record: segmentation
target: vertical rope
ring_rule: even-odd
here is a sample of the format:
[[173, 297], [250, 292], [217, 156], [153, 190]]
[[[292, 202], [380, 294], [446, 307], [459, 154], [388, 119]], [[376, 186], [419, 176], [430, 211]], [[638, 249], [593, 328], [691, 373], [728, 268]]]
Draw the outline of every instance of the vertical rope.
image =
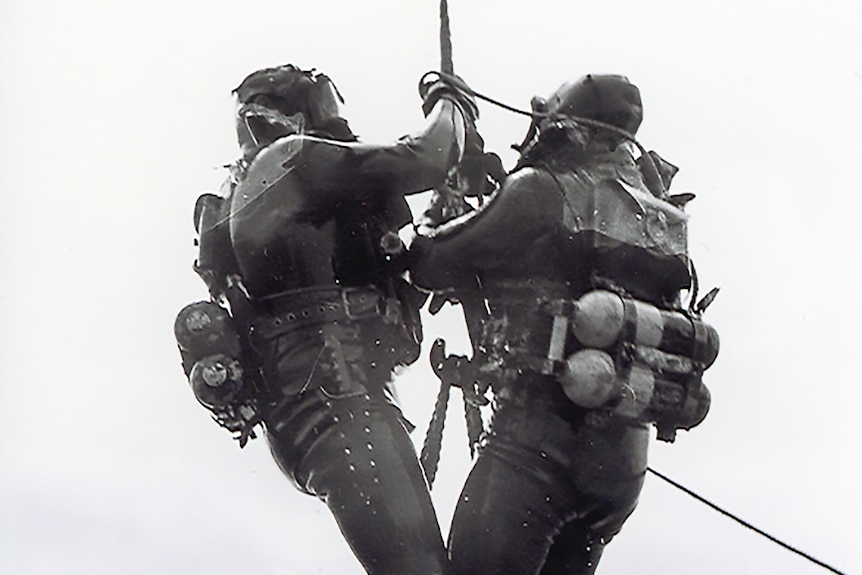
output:
[[[477, 358], [476, 350], [481, 333], [481, 329], [475, 318], [488, 319], [483, 299], [462, 293], [461, 304], [468, 327], [470, 338], [474, 348], [473, 359]], [[440, 0], [440, 35], [441, 57], [441, 72], [454, 76], [450, 22], [448, 14], [448, 7], [447, 0]], [[469, 402], [466, 390], [462, 389], [464, 396], [464, 405], [470, 451], [471, 456], [475, 456], [478, 442], [484, 430], [479, 408]], [[461, 382], [465, 385], [470, 382]]]
[[[430, 489], [433, 485], [438, 467], [442, 445], [442, 438], [451, 384], [445, 377], [440, 377], [441, 385], [420, 455], [420, 462], [424, 470]], [[440, 0], [440, 37], [441, 59], [441, 72], [452, 75], [453, 71], [451, 36], [449, 24], [447, 0]], [[430, 355], [430, 359], [435, 372], [440, 376], [439, 370], [443, 368], [443, 362], [445, 358], [445, 342], [438, 339], [433, 345]]]
[[[425, 472], [430, 487], [433, 483], [437, 471], [442, 443], [442, 436], [450, 391], [449, 388], [452, 383], [442, 372], [446, 358], [444, 348], [445, 342], [437, 340], [432, 347], [430, 357], [432, 365], [441, 379], [441, 386], [420, 456], [420, 461]], [[440, 28], [441, 72], [445, 74], [454, 75], [454, 69], [452, 55], [451, 34], [449, 22], [447, 0], [440, 0]], [[476, 455], [476, 447], [483, 432], [483, 424], [479, 408], [469, 402], [463, 388], [468, 440], [471, 457]], [[468, 319], [474, 315], [466, 312], [468, 307], [474, 311], [484, 311], [484, 303], [481, 299], [477, 301], [481, 304], [478, 308], [471, 297], [462, 297], [461, 301], [474, 349], [474, 357], [479, 334], [478, 325]], [[485, 317], [484, 313], [478, 313], [474, 317]], [[463, 385], [470, 382], [458, 382]]]
[[433, 486], [439, 463], [442, 445], [442, 437], [450, 391], [450, 382], [441, 377], [441, 384], [420, 456], [420, 463], [425, 473], [429, 488]]
[[454, 67], [453, 63], [450, 24], [448, 14], [448, 9], [447, 0], [441, 0], [440, 5], [440, 35], [441, 57], [441, 71], [446, 74], [454, 75]]

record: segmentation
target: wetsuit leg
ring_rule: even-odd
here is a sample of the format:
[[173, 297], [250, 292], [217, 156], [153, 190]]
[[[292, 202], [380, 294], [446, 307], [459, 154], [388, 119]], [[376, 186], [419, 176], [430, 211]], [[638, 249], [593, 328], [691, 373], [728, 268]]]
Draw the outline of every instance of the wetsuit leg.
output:
[[480, 456], [469, 476], [457, 505], [450, 531], [449, 548], [452, 575], [482, 574], [487, 575], [532, 575], [539, 572], [552, 537], [564, 520], [546, 499], [553, 497], [544, 489], [551, 486], [534, 480], [532, 473], [486, 449]]
[[443, 573], [446, 557], [437, 519], [414, 448], [394, 406], [382, 399], [373, 399], [366, 394], [338, 398], [328, 397], [320, 388], [308, 391], [281, 411], [268, 425], [268, 438], [273, 455], [286, 474], [294, 480], [299, 488], [320, 498], [332, 512], [346, 540], [368, 573], [374, 575], [438, 575]]
[[[620, 530], [636, 504], [636, 499], [628, 499], [622, 498], [595, 508], [582, 517], [576, 517], [563, 526], [555, 537], [546, 557], [540, 575], [592, 575], [596, 570], [605, 547]], [[634, 485], [640, 485], [635, 480]]]
[[595, 571], [604, 548], [604, 544], [594, 539], [589, 529], [584, 521], [574, 520], [564, 526], [556, 536], [552, 545], [548, 552], [540, 575], [592, 575]]
[[[457, 507], [450, 532], [451, 574], [516, 575], [556, 574], [585, 575], [593, 572], [601, 550], [590, 542], [605, 534], [614, 534], [634, 508], [642, 482], [648, 436], [643, 428], [613, 427], [597, 430], [581, 421], [570, 421], [544, 409], [505, 405], [495, 414], [491, 436], [468, 479]], [[542, 570], [549, 558], [548, 571]]]

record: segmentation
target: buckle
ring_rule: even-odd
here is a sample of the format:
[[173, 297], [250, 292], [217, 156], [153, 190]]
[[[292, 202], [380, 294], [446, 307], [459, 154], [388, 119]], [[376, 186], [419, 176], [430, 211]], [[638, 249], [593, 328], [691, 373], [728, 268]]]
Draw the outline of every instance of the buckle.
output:
[[359, 320], [377, 316], [381, 314], [381, 308], [382, 298], [380, 293], [376, 289], [365, 287], [350, 287], [342, 289], [342, 301], [344, 305], [344, 309], [347, 317], [352, 320]]

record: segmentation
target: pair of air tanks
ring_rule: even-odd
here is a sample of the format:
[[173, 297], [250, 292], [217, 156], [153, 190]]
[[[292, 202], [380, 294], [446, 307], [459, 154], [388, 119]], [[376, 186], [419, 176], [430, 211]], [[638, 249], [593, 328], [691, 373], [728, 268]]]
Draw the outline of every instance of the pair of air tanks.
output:
[[702, 312], [714, 296], [715, 290], [697, 305], [684, 306], [678, 301], [685, 290], [693, 301], [697, 296], [697, 282], [688, 253], [688, 216], [683, 209], [694, 194], [666, 195], [631, 186], [619, 180], [602, 180], [566, 196], [563, 223], [569, 231], [572, 276], [592, 278], [592, 288], [575, 301], [549, 301], [544, 311], [554, 317], [546, 357], [538, 358], [541, 372], [554, 374], [572, 402], [586, 408], [600, 408], [615, 415], [657, 425], [659, 440], [674, 441], [676, 429], [690, 429], [704, 420], [710, 405], [710, 395], [702, 380], [703, 372], [714, 363], [720, 346], [716, 330], [701, 320]]
[[[687, 216], [682, 207], [692, 196], [660, 197], [615, 181], [568, 198], [565, 222], [590, 268], [581, 272], [599, 276], [621, 290], [591, 290], [574, 302], [564, 302], [556, 306], [547, 357], [567, 396], [575, 403], [586, 408], [602, 408], [622, 417], [655, 423], [660, 439], [673, 441], [677, 429], [689, 429], [702, 421], [709, 409], [710, 395], [702, 380], [703, 371], [714, 363], [720, 344], [716, 330], [701, 320], [699, 313], [677, 306], [672, 308], [642, 301], [643, 286], [656, 286], [666, 294], [689, 286], [691, 269], [687, 247]], [[177, 318], [175, 329], [185, 369], [197, 400], [209, 408], [226, 406], [244, 393], [240, 340], [232, 319], [225, 309], [212, 302], [199, 302], [186, 307]], [[578, 341], [578, 350], [564, 358], [564, 349], [570, 335]]]
[[[588, 292], [574, 302], [556, 302], [552, 306], [553, 322], [546, 361], [547, 371], [555, 374], [567, 396], [576, 404], [586, 408], [603, 408], [614, 415], [638, 421], [647, 421], [656, 424], [659, 439], [673, 441], [676, 429], [689, 429], [704, 420], [710, 405], [710, 395], [702, 380], [702, 373], [716, 360], [720, 340], [716, 330], [688, 311], [661, 309], [651, 304], [614, 292], [600, 289]], [[578, 349], [565, 358], [563, 351], [568, 335], [575, 337]]]

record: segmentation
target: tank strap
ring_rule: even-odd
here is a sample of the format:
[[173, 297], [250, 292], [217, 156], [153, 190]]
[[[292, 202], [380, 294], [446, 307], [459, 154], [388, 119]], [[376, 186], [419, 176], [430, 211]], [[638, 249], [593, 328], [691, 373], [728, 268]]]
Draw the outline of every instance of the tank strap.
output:
[[[525, 309], [530, 309], [532, 314], [551, 318], [550, 326], [540, 321], [530, 321], [529, 315], [513, 322], [508, 317], [498, 318], [488, 323], [483, 331], [482, 338], [482, 347], [486, 352], [485, 365], [478, 369], [497, 373], [501, 371], [511, 376], [520, 371], [528, 371], [543, 375], [559, 375], [565, 368], [565, 350], [569, 335], [569, 321], [574, 309], [573, 301], [569, 298], [553, 298], [545, 294], [520, 291], [517, 299], [523, 302]], [[530, 345], [524, 345], [525, 333], [529, 333]]]

